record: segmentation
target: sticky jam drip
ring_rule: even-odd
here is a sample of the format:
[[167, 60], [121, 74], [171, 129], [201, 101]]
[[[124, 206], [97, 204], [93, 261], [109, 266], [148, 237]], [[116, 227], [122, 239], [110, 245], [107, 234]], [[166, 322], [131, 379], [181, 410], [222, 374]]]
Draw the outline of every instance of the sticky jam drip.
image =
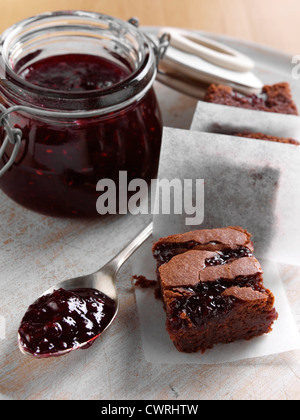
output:
[[116, 307], [114, 301], [102, 293], [94, 289], [85, 288], [71, 290], [59, 289], [50, 294], [42, 296], [29, 307], [20, 325], [19, 332], [19, 339], [22, 346], [25, 351], [32, 355], [40, 357], [49, 357], [59, 355], [59, 352], [67, 352], [77, 348], [85, 342], [88, 348], [94, 341], [104, 330], [110, 322], [114, 315]]

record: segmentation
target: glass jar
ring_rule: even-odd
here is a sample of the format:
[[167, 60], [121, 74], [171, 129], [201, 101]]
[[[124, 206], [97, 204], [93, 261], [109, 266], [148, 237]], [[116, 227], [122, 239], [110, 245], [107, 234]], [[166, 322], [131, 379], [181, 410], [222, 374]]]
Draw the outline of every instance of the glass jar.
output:
[[0, 39], [1, 56], [0, 69], [0, 139], [2, 145], [0, 151], [0, 187], [11, 199], [32, 210], [51, 216], [97, 216], [96, 203], [100, 193], [96, 191], [96, 184], [102, 179], [111, 179], [119, 186], [119, 171], [127, 171], [128, 182], [139, 177], [147, 182], [156, 177], [160, 152], [162, 129], [161, 115], [153, 87], [157, 69], [157, 58], [151, 41], [131, 22], [126, 22], [101, 14], [76, 11], [43, 14], [18, 23], [4, 32]]

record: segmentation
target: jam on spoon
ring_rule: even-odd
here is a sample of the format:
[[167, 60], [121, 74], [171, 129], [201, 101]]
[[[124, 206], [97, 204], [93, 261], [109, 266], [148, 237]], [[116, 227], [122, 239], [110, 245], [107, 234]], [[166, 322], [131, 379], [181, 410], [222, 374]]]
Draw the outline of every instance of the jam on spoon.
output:
[[97, 271], [91, 274], [75, 278], [68, 279], [58, 283], [49, 289], [36, 301], [29, 307], [21, 323], [18, 336], [20, 352], [39, 358], [61, 356], [73, 350], [89, 347], [98, 336], [108, 328], [116, 317], [119, 305], [119, 300], [116, 285], [117, 275], [121, 267], [150, 236], [153, 230], [153, 221], [121, 251], [106, 264]]
[[[19, 343], [22, 347], [25, 353], [41, 358], [57, 356], [67, 353], [80, 347], [83, 348], [89, 347], [94, 341], [107, 327], [115, 314], [116, 308], [115, 301], [99, 291], [91, 288], [83, 288], [68, 290], [61, 288], [52, 293], [42, 296], [29, 307], [21, 323], [19, 330]], [[86, 346], [82, 347], [82, 343], [87, 343]]]

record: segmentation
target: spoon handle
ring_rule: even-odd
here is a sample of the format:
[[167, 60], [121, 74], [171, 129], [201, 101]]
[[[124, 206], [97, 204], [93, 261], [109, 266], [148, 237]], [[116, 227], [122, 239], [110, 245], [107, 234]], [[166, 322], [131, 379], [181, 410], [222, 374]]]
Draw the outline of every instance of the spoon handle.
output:
[[116, 256], [107, 264], [107, 267], [109, 267], [113, 269], [115, 273], [116, 274], [124, 263], [130, 258], [133, 254], [151, 235], [153, 231], [153, 222], [152, 222], [133, 240]]

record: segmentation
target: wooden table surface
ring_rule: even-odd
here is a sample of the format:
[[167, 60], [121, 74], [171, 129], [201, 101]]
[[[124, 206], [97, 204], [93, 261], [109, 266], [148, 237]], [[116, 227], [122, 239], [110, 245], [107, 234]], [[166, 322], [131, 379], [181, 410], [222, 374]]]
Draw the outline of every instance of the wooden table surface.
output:
[[24, 18], [46, 11], [76, 9], [95, 11], [109, 14], [123, 19], [127, 19], [133, 16], [139, 17], [142, 25], [159, 26], [165, 25], [183, 27], [202, 30], [221, 34], [230, 35], [242, 39], [267, 45], [294, 55], [300, 54], [300, 27], [299, 23], [300, 9], [300, 0], [168, 0], [33, 0], [0, 0], [1, 7], [0, 26], [0, 31]]
[[[150, 216], [127, 216], [109, 217], [100, 221], [86, 222], [52, 219], [29, 212], [16, 205], [0, 192], [0, 238], [1, 244], [0, 261], [1, 265], [0, 284], [0, 399], [38, 399], [157, 400], [218, 400], [267, 399], [271, 400], [300, 399], [300, 350], [260, 358], [215, 365], [160, 365], [148, 363], [144, 356], [134, 294], [130, 279], [132, 274], [130, 264], [124, 266], [118, 278], [118, 287], [121, 299], [120, 315], [107, 334], [102, 337], [87, 351], [77, 351], [64, 358], [38, 361], [21, 355], [17, 347], [16, 332], [25, 309], [41, 293], [58, 280], [92, 272], [107, 262], [122, 246], [148, 223]], [[293, 54], [297, 52], [294, 31], [279, 31], [270, 19], [267, 5], [273, 5], [274, 21], [279, 22], [281, 17], [286, 21], [296, 22], [295, 11], [300, 8], [297, 0], [288, 0], [294, 11], [287, 10], [286, 1], [268, 0], [235, 1], [231, 0], [188, 0], [184, 2], [175, 0], [104, 1], [49, 1], [50, 6], [46, 8], [46, 2], [32, 1], [23, 2], [11, 0], [4, 3], [0, 20], [1, 29], [28, 15], [51, 9], [81, 8], [106, 12], [126, 18], [133, 15], [140, 16], [142, 24], [187, 26], [231, 35], [267, 44]], [[177, 97], [175, 93], [166, 88], [160, 89], [159, 98], [166, 115], [165, 125], [188, 128], [196, 105], [195, 100], [187, 97]], [[280, 271], [290, 304], [300, 326], [300, 267], [281, 266]], [[226, 14], [220, 8], [226, 4]], [[146, 9], [151, 3], [151, 13]]]

